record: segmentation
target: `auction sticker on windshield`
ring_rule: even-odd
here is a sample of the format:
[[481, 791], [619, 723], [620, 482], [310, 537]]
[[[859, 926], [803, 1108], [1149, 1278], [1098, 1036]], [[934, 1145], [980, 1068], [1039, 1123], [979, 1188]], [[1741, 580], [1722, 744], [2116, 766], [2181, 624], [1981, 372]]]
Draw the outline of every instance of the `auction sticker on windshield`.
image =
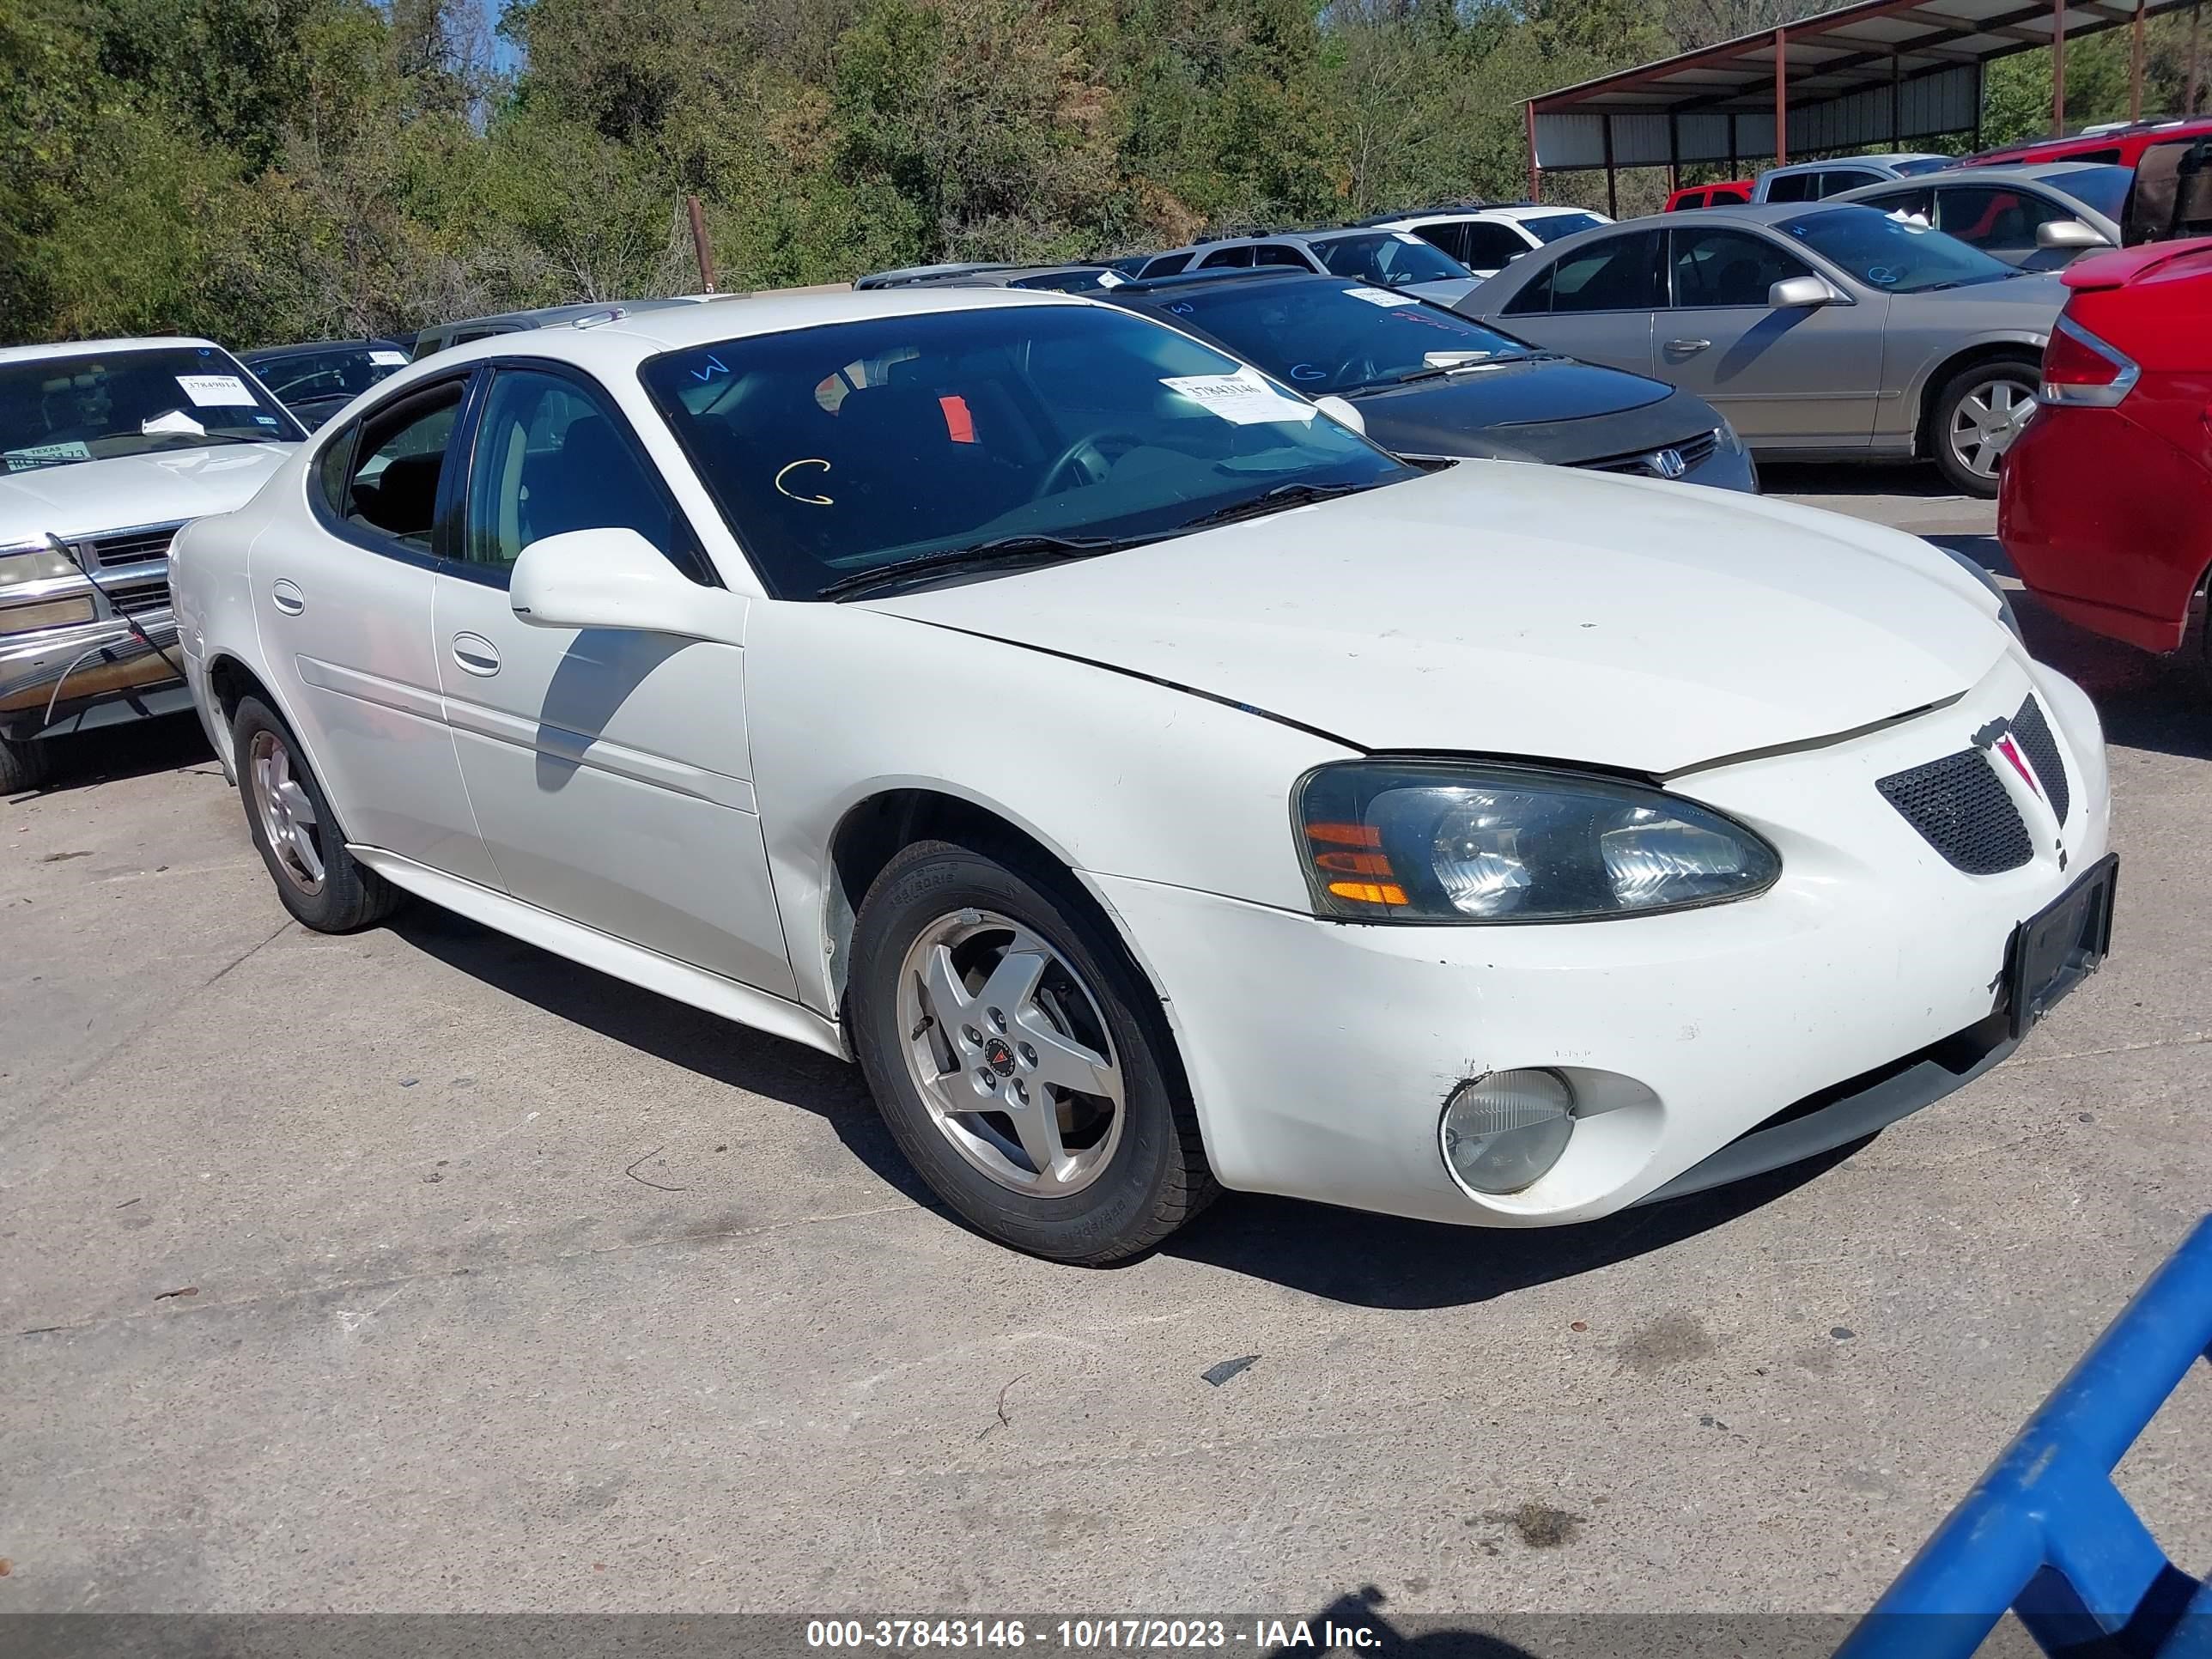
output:
[[239, 407], [251, 405], [256, 401], [238, 376], [227, 374], [191, 374], [175, 376], [177, 383], [196, 405], [205, 407]]
[[1343, 290], [1348, 295], [1381, 307], [1393, 307], [1417, 306], [1422, 302], [1417, 297], [1367, 286], [1358, 286]]
[[1194, 400], [1219, 417], [1236, 424], [1255, 424], [1294, 421], [1309, 422], [1317, 412], [1314, 406], [1285, 397], [1249, 369], [1234, 374], [1164, 377], [1160, 384]]
[[83, 441], [71, 441], [5, 452], [4, 459], [9, 471], [27, 471], [42, 467], [90, 459], [90, 452]]
[[405, 353], [396, 349], [372, 349], [368, 354], [369, 362], [374, 366], [396, 368], [407, 366], [409, 360]]

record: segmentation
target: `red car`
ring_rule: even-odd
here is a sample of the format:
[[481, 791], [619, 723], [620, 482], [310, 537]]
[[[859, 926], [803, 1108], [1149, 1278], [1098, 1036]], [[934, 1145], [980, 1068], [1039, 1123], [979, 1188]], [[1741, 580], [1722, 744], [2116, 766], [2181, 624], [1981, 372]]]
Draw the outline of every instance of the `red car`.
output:
[[1665, 203], [1663, 211], [1673, 212], [1723, 205], [1747, 204], [1753, 199], [1753, 180], [1734, 180], [1682, 187], [1671, 192]]
[[2000, 477], [1999, 537], [2027, 587], [2057, 613], [2086, 628], [2150, 651], [2170, 653], [2185, 648], [2212, 684], [2212, 659], [2203, 620], [2212, 557], [2212, 238], [2144, 245], [2080, 259], [2062, 274], [2071, 293], [2045, 349], [2038, 410], [2007, 453]]
[[1987, 151], [1961, 159], [1960, 166], [2027, 165], [2064, 161], [2135, 167], [2150, 145], [2212, 135], [2212, 117], [2141, 123], [2061, 138], [2041, 140]]

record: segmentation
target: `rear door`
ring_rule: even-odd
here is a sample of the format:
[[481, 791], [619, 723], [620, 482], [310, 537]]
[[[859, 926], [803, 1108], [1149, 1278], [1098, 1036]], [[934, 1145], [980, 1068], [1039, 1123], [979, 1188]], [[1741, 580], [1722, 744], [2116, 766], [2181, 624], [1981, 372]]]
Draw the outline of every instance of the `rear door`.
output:
[[1774, 283], [1815, 274], [1808, 264], [1775, 240], [1743, 226], [1686, 221], [1668, 229], [1668, 306], [1658, 317], [1654, 342], [1658, 378], [1701, 395], [1722, 411], [1749, 444], [1764, 448], [1856, 448], [1869, 441], [1881, 382], [1883, 295], [1862, 303], [1775, 309], [1767, 301]]
[[1935, 228], [2009, 265], [2031, 271], [2062, 269], [2075, 257], [2078, 250], [2039, 248], [2035, 238], [2044, 222], [2076, 220], [2077, 210], [2041, 192], [2019, 186], [1948, 183], [1935, 189]]
[[308, 519], [285, 514], [252, 545], [249, 566], [264, 659], [347, 837], [482, 884], [497, 885], [465, 798], [451, 735], [444, 723], [431, 633], [433, 590], [440, 547], [459, 497], [452, 453], [472, 376], [465, 372], [417, 386], [368, 411], [322, 446], [312, 479]]
[[508, 574], [525, 545], [558, 532], [613, 526], [635, 529], [703, 589], [712, 580], [689, 525], [611, 398], [588, 375], [540, 362], [494, 366], [475, 421], [462, 532], [434, 589], [436, 661], [462, 774], [489, 853], [510, 892], [544, 910], [695, 966], [787, 997], [795, 989], [772, 892], [751, 779], [741, 650], [734, 647], [634, 631], [544, 628], [521, 622], [509, 606]]
[[1645, 375], [1654, 373], [1652, 342], [1654, 315], [1664, 301], [1660, 265], [1663, 233], [1655, 229], [1632, 231], [1601, 239], [1562, 253], [1518, 291], [1501, 313], [1501, 320], [1510, 331], [1571, 356]]

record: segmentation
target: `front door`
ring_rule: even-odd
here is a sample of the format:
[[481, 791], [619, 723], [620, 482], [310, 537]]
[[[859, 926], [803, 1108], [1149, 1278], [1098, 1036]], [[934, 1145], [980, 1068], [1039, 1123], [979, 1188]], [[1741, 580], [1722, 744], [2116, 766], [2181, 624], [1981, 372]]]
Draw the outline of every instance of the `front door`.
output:
[[508, 573], [525, 545], [556, 533], [608, 526], [635, 529], [702, 586], [709, 575], [690, 529], [605, 391], [581, 376], [539, 368], [495, 368], [476, 422], [461, 542], [434, 586], [436, 662], [464, 778], [491, 857], [507, 890], [549, 912], [685, 963], [787, 997], [795, 990], [772, 890], [750, 777], [741, 652], [735, 647], [634, 631], [544, 628], [524, 623], [509, 609]]
[[1657, 377], [1705, 398], [1756, 448], [1859, 448], [1869, 442], [1881, 387], [1882, 315], [1888, 298], [1875, 294], [1861, 302], [1777, 308], [1768, 303], [1769, 289], [1778, 281], [1815, 275], [1809, 265], [1777, 241], [1747, 228], [1685, 224], [1668, 232], [1668, 305], [1656, 317], [1654, 345]]
[[347, 837], [483, 884], [496, 884], [463, 787], [453, 739], [444, 722], [431, 635], [436, 539], [441, 497], [459, 500], [447, 459], [469, 379], [465, 374], [412, 390], [365, 414], [324, 446], [310, 483], [311, 525], [283, 515], [251, 546], [250, 578], [264, 654], [280, 697]]

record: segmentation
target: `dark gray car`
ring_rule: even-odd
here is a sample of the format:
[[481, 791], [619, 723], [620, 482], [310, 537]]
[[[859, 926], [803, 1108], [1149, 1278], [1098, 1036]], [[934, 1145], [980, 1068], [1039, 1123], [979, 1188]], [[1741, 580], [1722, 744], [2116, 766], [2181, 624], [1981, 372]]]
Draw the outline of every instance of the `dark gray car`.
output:
[[1860, 204], [1828, 203], [1710, 208], [1693, 216], [1658, 216], [1589, 231], [1532, 252], [1480, 287], [1458, 307], [1566, 354], [1662, 380], [1709, 399], [1763, 459], [1933, 459], [1960, 489], [1994, 495], [2001, 457], [2033, 409], [2042, 352], [2067, 293], [2056, 276], [2025, 274], [1936, 231]]
[[1335, 278], [1286, 271], [1250, 270], [1170, 277], [1115, 286], [1097, 297], [1158, 319], [1212, 343], [1312, 398], [1340, 397], [1352, 406], [1373, 441], [1407, 458], [1481, 458], [1554, 463], [1747, 490], [1758, 488], [1750, 457], [1723, 420], [1704, 400], [1638, 375], [1569, 360], [1416, 297]]

